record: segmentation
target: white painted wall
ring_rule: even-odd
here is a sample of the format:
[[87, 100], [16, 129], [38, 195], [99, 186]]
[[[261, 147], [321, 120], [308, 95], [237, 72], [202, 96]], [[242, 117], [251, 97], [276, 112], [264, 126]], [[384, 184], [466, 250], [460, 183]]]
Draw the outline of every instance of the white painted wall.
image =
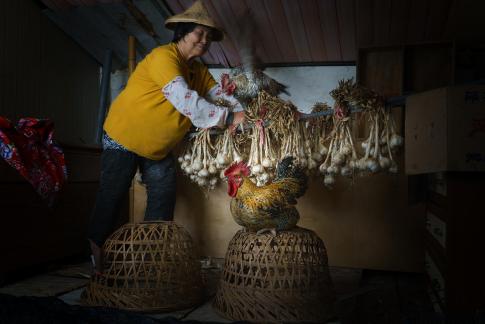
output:
[[[339, 80], [351, 78], [355, 78], [356, 74], [356, 66], [295, 66], [293, 67], [269, 67], [264, 70], [265, 73], [279, 82], [286, 85], [290, 96], [283, 94], [279, 96], [283, 99], [291, 101], [302, 112], [309, 113], [316, 102], [325, 102], [332, 107], [334, 101], [329, 94], [330, 91], [337, 87]], [[127, 70], [113, 72], [111, 79], [111, 97], [113, 101], [126, 84], [127, 80]], [[219, 68], [208, 69], [218, 83], [220, 80], [221, 73], [228, 73], [229, 69]]]
[[[355, 66], [296, 66], [294, 67], [269, 67], [264, 70], [265, 73], [279, 82], [286, 85], [290, 96], [283, 94], [279, 97], [283, 99], [291, 101], [302, 112], [309, 113], [313, 105], [317, 102], [325, 102], [332, 107], [334, 101], [328, 93], [338, 86], [338, 81], [342, 79], [355, 78], [356, 74], [356, 70]], [[216, 80], [220, 83], [220, 75], [229, 71], [225, 69], [214, 68], [209, 70]]]

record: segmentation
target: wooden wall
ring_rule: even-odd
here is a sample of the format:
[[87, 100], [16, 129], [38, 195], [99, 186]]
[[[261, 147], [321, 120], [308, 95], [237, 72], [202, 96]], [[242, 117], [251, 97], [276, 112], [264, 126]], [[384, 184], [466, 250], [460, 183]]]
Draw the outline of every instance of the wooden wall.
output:
[[0, 228], [0, 254], [2, 258], [0, 270], [0, 279], [23, 269], [87, 251], [85, 236], [87, 223], [93, 206], [99, 178], [99, 148], [87, 148], [81, 145], [95, 143], [99, 90], [99, 66], [87, 53], [43, 15], [35, 1], [27, 0], [0, 0], [0, 89], [0, 115], [9, 118], [14, 123], [21, 117], [49, 118], [55, 122], [55, 140], [64, 143], [70, 143], [77, 146], [61, 145], [65, 150], [69, 180], [54, 208], [48, 208], [31, 186], [0, 158], [0, 212], [2, 224]]
[[99, 66], [87, 53], [43, 15], [34, 0], [6, 0], [0, 2], [0, 90], [0, 115], [15, 121], [21, 117], [51, 118], [56, 124], [56, 138], [62, 141], [78, 145], [95, 143], [99, 90]]
[[[348, 267], [418, 272], [423, 271], [423, 257], [424, 204], [409, 202], [414, 199], [409, 193], [408, 177], [403, 173], [403, 151], [397, 160], [401, 171], [396, 175], [384, 174], [356, 178], [354, 182], [342, 180], [331, 190], [324, 187], [322, 179], [313, 179], [306, 194], [298, 202], [297, 206], [301, 216], [300, 226], [314, 230], [324, 241], [328, 250], [330, 265]], [[227, 194], [226, 184], [220, 184], [214, 191], [207, 193], [189, 181], [184, 175], [180, 174], [178, 178], [178, 187], [175, 220], [187, 228], [196, 243], [199, 254], [203, 256], [224, 257], [229, 241], [240, 227], [233, 220], [229, 210], [230, 198]], [[138, 182], [135, 186], [135, 221], [142, 221], [145, 204], [145, 189]], [[402, 117], [402, 110], [398, 109], [396, 116], [399, 125]]]
[[[422, 233], [424, 226], [424, 206], [420, 204], [409, 206], [408, 201], [408, 191], [407, 178], [402, 172], [398, 175], [379, 175], [356, 179], [353, 184], [348, 181], [340, 181], [332, 191], [324, 187], [321, 179], [313, 179], [305, 196], [299, 199], [298, 207], [301, 217], [299, 226], [314, 230], [324, 241], [328, 250], [330, 265], [337, 266], [419, 272], [423, 270], [423, 244]], [[224, 257], [229, 241], [240, 227], [233, 220], [229, 210], [230, 199], [225, 184], [221, 184], [213, 191], [207, 194], [180, 173], [178, 185], [175, 221], [185, 227], [191, 234], [201, 256]], [[145, 204], [145, 191], [143, 185], [135, 184], [135, 221], [142, 221]]]
[[47, 207], [29, 183], [4, 161], [0, 159], [0, 206], [2, 225], [0, 229], [0, 254], [2, 258], [0, 273], [0, 277], [10, 275], [16, 271], [63, 258], [87, 252], [86, 229], [94, 203], [99, 176], [100, 149], [96, 149], [64, 146], [66, 162], [68, 170], [68, 181], [61, 193], [58, 200], [52, 208]]

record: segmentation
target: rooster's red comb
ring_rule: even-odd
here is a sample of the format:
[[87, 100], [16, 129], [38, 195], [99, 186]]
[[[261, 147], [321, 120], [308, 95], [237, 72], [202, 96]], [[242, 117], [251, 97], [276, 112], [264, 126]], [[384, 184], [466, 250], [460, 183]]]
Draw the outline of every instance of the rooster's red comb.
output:
[[243, 161], [240, 162], [231, 164], [224, 172], [224, 176], [228, 176], [234, 173], [235, 171], [240, 170], [241, 172], [244, 176], [248, 176], [249, 174], [249, 169], [245, 162]]

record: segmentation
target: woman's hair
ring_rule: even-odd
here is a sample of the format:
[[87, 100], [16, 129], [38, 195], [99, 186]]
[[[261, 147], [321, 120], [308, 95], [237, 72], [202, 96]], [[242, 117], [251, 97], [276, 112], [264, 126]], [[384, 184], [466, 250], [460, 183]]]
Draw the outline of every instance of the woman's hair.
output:
[[[184, 36], [192, 32], [198, 25], [197, 23], [187, 22], [181, 22], [177, 23], [174, 29], [174, 32], [172, 42], [176, 43], [181, 40]], [[209, 28], [211, 29], [211, 33], [214, 34], [214, 32], [213, 28]]]

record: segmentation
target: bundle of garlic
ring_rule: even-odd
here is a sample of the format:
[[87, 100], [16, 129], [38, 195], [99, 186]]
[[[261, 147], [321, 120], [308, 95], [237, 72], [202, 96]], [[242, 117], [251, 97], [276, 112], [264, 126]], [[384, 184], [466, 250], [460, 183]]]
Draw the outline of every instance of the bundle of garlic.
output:
[[248, 165], [251, 170], [251, 174], [255, 179], [258, 186], [265, 184], [274, 177], [274, 169], [281, 156], [277, 154], [274, 150], [278, 143], [282, 143], [281, 139], [293, 133], [291, 130], [298, 124], [295, 118], [296, 107], [291, 104], [270, 95], [264, 91], [261, 91], [256, 99], [251, 102], [246, 111], [246, 120], [254, 124], [250, 132], [251, 143], [248, 156]]
[[234, 162], [239, 162], [243, 161], [243, 154], [239, 148], [243, 142], [245, 138], [240, 135], [237, 135], [232, 129], [226, 129], [222, 135], [218, 136], [216, 144], [216, 154], [215, 165], [219, 172], [222, 179], [224, 179], [223, 171], [231, 164]]
[[210, 131], [209, 129], [204, 129], [199, 131], [199, 132], [188, 145], [178, 160], [180, 162], [182, 171], [189, 176], [191, 180], [200, 186], [209, 189], [214, 189], [218, 181], [218, 169], [216, 165], [216, 160], [213, 153], [215, 149], [211, 142]]
[[365, 151], [365, 155], [358, 161], [358, 167], [363, 171], [368, 171], [374, 173], [383, 170], [387, 170], [393, 173], [398, 173], [397, 164], [393, 157], [393, 152], [402, 145], [402, 137], [397, 134], [395, 125], [390, 112], [382, 107], [377, 108], [379, 109], [371, 109], [366, 112], [371, 125], [369, 135], [366, 140], [362, 142], [362, 147]]
[[362, 147], [365, 153], [363, 157], [358, 160], [356, 165], [360, 171], [374, 173], [383, 170], [388, 170], [391, 172], [397, 172], [397, 165], [393, 159], [392, 151], [402, 144], [402, 137], [397, 134], [394, 122], [389, 111], [385, 109], [384, 102], [384, 98], [373, 91], [364, 87], [356, 85], [353, 79], [342, 81], [339, 82], [339, 87], [332, 91], [332, 95], [335, 99], [341, 105], [349, 107], [352, 106], [357, 107], [362, 110], [367, 117], [370, 125], [370, 129], [369, 136], [362, 143]]
[[[284, 135], [281, 143], [279, 155], [281, 160], [282, 159], [287, 156], [294, 156], [294, 163], [299, 165], [303, 168], [309, 167], [309, 160], [313, 161], [311, 157], [312, 153], [312, 148], [308, 139], [307, 127], [305, 123], [296, 123], [292, 131]], [[316, 165], [312, 165], [312, 169], [316, 167]]]
[[[332, 123], [332, 116], [328, 115], [326, 116], [314, 117], [305, 122], [307, 130], [306, 129], [305, 151], [309, 154], [307, 155], [308, 161], [308, 169], [311, 170], [316, 169], [323, 161], [328, 152], [327, 141], [327, 135], [330, 131]], [[316, 103], [313, 107], [311, 113], [325, 112], [332, 109], [325, 103]]]
[[262, 121], [257, 121], [251, 131], [250, 139], [251, 139], [248, 162], [247, 163], [251, 171], [251, 176], [255, 179], [258, 186], [264, 185], [274, 178], [274, 171], [277, 161], [277, 157], [274, 153], [270, 134], [269, 130], [265, 128]]
[[384, 147], [381, 151], [389, 158], [390, 162], [389, 168], [389, 172], [393, 173], [397, 173], [398, 171], [397, 163], [395, 161], [393, 157], [393, 152], [397, 151], [403, 144], [403, 140], [402, 136], [397, 133], [395, 122], [389, 110], [385, 110], [383, 118], [384, 124], [384, 128], [381, 134], [381, 143]]
[[319, 166], [319, 170], [324, 177], [324, 184], [330, 187], [334, 184], [338, 175], [347, 176], [352, 176], [358, 160], [357, 152], [355, 148], [354, 142], [350, 128], [350, 116], [341, 117], [335, 114], [333, 122], [334, 127], [329, 136], [330, 142], [327, 155], [323, 163]]
[[[356, 85], [351, 79], [338, 84], [342, 90], [338, 94], [339, 100], [345, 101], [350, 105], [355, 106], [362, 110], [369, 121], [370, 127], [369, 137], [361, 143], [364, 151], [364, 155], [357, 163], [358, 169], [364, 172], [374, 173], [383, 170], [388, 170], [391, 172], [397, 172], [397, 165], [393, 159], [392, 150], [402, 143], [402, 138], [396, 134], [393, 120], [389, 111], [385, 109], [384, 98], [373, 91], [364, 87]], [[391, 137], [393, 140], [391, 145]]]
[[333, 121], [333, 128], [329, 136], [329, 144], [327, 156], [324, 161], [319, 167], [319, 171], [324, 177], [324, 184], [330, 188], [336, 181], [336, 177], [340, 175], [348, 177], [353, 175], [359, 159], [355, 146], [351, 130], [351, 106], [349, 101], [356, 86], [351, 79], [346, 81], [340, 81], [338, 87], [330, 92], [331, 96], [335, 99], [334, 110], [332, 119]]
[[256, 99], [251, 102], [246, 111], [246, 119], [250, 122], [256, 123], [256, 122], [261, 120], [265, 122], [265, 127], [270, 130], [275, 139], [280, 142], [282, 138], [292, 132], [298, 122], [298, 116], [299, 114], [297, 108], [291, 103], [270, 95], [266, 91], [261, 91]]
[[371, 125], [369, 135], [366, 140], [361, 143], [362, 147], [365, 151], [364, 156], [358, 161], [357, 165], [360, 170], [364, 172], [368, 172], [375, 173], [379, 171], [383, 168], [389, 167], [390, 161], [381, 154], [380, 149], [380, 143], [379, 139], [380, 129], [382, 126], [380, 110], [373, 110], [368, 111], [368, 119]]

